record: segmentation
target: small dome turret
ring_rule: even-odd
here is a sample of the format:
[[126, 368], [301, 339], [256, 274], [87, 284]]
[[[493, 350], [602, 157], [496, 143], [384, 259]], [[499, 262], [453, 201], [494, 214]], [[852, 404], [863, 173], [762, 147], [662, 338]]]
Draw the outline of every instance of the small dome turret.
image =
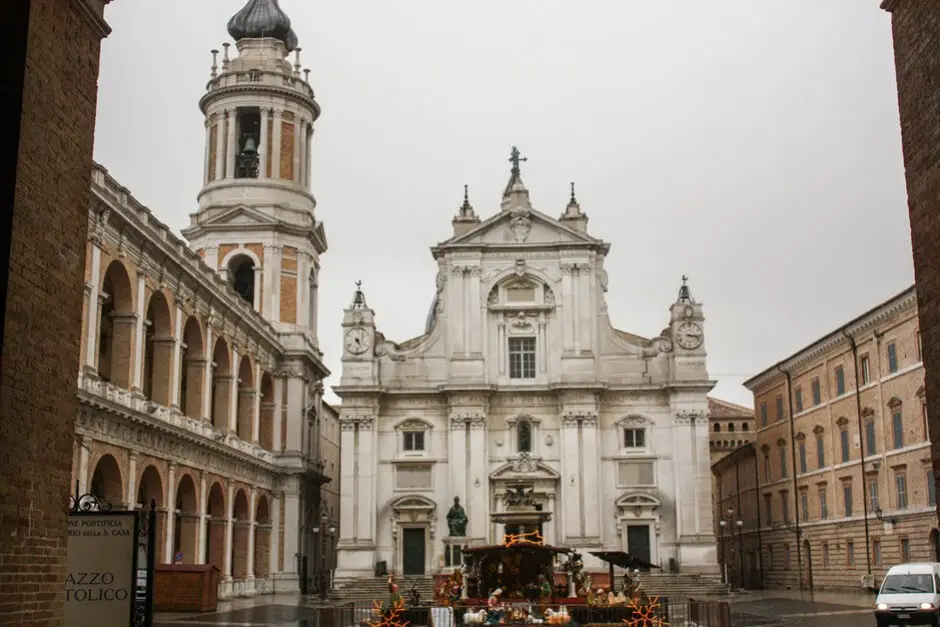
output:
[[251, 38], [274, 38], [284, 43], [288, 51], [295, 49], [298, 43], [298, 39], [291, 27], [290, 17], [279, 7], [278, 0], [248, 0], [247, 4], [229, 20], [227, 27], [229, 33], [236, 42], [242, 39]]

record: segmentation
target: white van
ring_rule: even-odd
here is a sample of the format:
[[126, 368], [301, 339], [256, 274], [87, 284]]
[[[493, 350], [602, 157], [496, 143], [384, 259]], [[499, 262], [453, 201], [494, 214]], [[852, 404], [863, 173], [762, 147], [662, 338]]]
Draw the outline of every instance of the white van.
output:
[[891, 567], [885, 577], [875, 601], [875, 614], [878, 627], [887, 627], [895, 625], [930, 625], [940, 627], [940, 563], [908, 563]]

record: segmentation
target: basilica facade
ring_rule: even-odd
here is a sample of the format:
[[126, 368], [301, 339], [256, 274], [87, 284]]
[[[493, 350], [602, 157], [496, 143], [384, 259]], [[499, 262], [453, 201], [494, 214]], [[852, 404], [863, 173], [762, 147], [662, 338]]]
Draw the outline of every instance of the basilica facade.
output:
[[684, 281], [661, 332], [650, 339], [614, 328], [607, 311], [608, 274], [604, 264], [610, 245], [588, 233], [588, 219], [574, 196], [557, 220], [535, 209], [521, 177], [519, 152], [513, 148], [511, 176], [496, 214], [481, 220], [466, 196], [453, 221], [453, 237], [431, 249], [439, 268], [425, 334], [399, 343], [384, 337], [360, 287], [344, 315], [341, 395], [341, 483], [337, 578], [369, 577], [380, 567], [408, 576], [445, 572], [460, 563], [460, 546], [498, 544], [506, 531], [489, 516], [504, 509], [507, 493], [525, 487], [550, 518], [541, 529], [546, 543], [581, 549], [588, 569], [603, 569], [589, 551], [622, 550], [667, 569], [710, 574], [717, 572], [715, 540], [712, 527], [707, 392], [715, 385], [707, 376], [703, 310]]
[[237, 51], [214, 54], [207, 89], [199, 104], [206, 120], [203, 185], [183, 241], [101, 166], [94, 166], [87, 246], [81, 370], [78, 374], [79, 401], [72, 471], [78, 495], [90, 494], [118, 509], [157, 507], [157, 563], [212, 564], [221, 571], [220, 597], [315, 588], [326, 580], [338, 525], [338, 504], [327, 485], [330, 456], [336, 457], [336, 416], [321, 400], [326, 369], [316, 333], [318, 272], [327, 244], [310, 187], [310, 141], [320, 109], [300, 64], [296, 35], [275, 0], [252, 0], [227, 23]]

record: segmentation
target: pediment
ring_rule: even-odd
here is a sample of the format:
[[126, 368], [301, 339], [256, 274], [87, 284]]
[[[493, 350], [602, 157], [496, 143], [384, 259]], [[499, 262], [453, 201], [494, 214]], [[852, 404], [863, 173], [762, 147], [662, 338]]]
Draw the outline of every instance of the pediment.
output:
[[419, 510], [424, 511], [436, 509], [436, 504], [429, 499], [420, 495], [409, 495], [400, 497], [391, 504], [392, 511], [398, 511]]
[[616, 506], [621, 509], [638, 508], [655, 508], [661, 505], [659, 499], [650, 494], [642, 492], [630, 492], [619, 497], [616, 501]]
[[561, 477], [558, 472], [538, 459], [533, 458], [525, 454], [520, 454], [517, 458], [511, 460], [494, 470], [490, 475], [490, 479], [494, 481], [510, 481], [522, 479], [535, 480], [539, 479], [552, 480], [557, 480]]
[[567, 243], [600, 244], [600, 240], [567, 227], [560, 222], [540, 212], [532, 210], [521, 215], [506, 211], [500, 213], [488, 219], [472, 230], [443, 242], [440, 246], [458, 245], [462, 246], [473, 245], [482, 245], [563, 244]]
[[235, 225], [240, 226], [263, 225], [270, 225], [276, 222], [269, 217], [269, 216], [260, 211], [243, 205], [239, 205], [214, 216], [206, 221], [201, 223], [201, 226], [210, 226]]

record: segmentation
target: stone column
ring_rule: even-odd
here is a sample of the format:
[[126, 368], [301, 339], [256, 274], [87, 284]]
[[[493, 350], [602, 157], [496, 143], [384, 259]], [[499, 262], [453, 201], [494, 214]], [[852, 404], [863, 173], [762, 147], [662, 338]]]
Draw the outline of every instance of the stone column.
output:
[[375, 530], [377, 520], [376, 511], [376, 470], [377, 464], [376, 449], [375, 420], [371, 417], [360, 417], [358, 434], [359, 438], [357, 454], [360, 461], [357, 479], [357, 491], [360, 501], [357, 514], [358, 535], [374, 545], [376, 539]]
[[295, 303], [295, 318], [297, 326], [304, 326], [306, 307], [306, 280], [308, 269], [307, 255], [298, 250], [296, 265], [297, 263], [297, 273]]
[[254, 374], [255, 388], [253, 392], [252, 401], [250, 438], [251, 442], [257, 444], [259, 441], [259, 435], [261, 411], [261, 387], [262, 371], [261, 366], [256, 364], [254, 370]]
[[[476, 453], [476, 451], [468, 451], [469, 441], [467, 430], [468, 430], [470, 417], [467, 413], [455, 410], [450, 415], [449, 447], [447, 461], [450, 477], [450, 488], [446, 495], [445, 502], [441, 505], [444, 512], [450, 507], [454, 497], [460, 497], [462, 504], [469, 512], [473, 511], [468, 490], [468, 454]], [[467, 535], [471, 535], [472, 531], [468, 529]]]
[[469, 307], [469, 350], [471, 354], [482, 356], [483, 352], [482, 332], [483, 324], [483, 311], [481, 307], [481, 267], [473, 267], [468, 271]]
[[280, 166], [282, 134], [283, 111], [279, 109], [274, 109], [273, 114], [274, 122], [273, 127], [271, 177], [276, 178], [280, 178]]
[[601, 503], [602, 488], [600, 478], [601, 444], [598, 429], [598, 417], [596, 412], [586, 412], [581, 421], [581, 444], [580, 459], [582, 463], [581, 489], [583, 501], [581, 505], [582, 517], [584, 524], [583, 536], [595, 540], [600, 541], [601, 532], [600, 521], [603, 510]]
[[209, 184], [210, 179], [210, 174], [215, 165], [210, 162], [211, 152], [211, 143], [212, 131], [211, 118], [207, 118], [205, 121], [206, 135], [205, 141], [204, 162], [204, 180], [203, 185]]
[[305, 385], [300, 373], [294, 373], [286, 380], [287, 390], [287, 423], [286, 440], [284, 450], [290, 452], [301, 453], [305, 446], [303, 439], [303, 426], [306, 419], [304, 414], [305, 404]]
[[556, 497], [554, 493], [549, 493], [547, 496], [547, 501], [546, 506], [549, 512], [553, 514], [552, 519], [543, 524], [544, 541], [546, 544], [553, 545], [557, 545], [558, 541], [556, 538], [556, 513]]
[[262, 295], [263, 299], [262, 310], [264, 317], [273, 322], [278, 322], [280, 318], [280, 313], [278, 299], [279, 290], [282, 247], [275, 245], [265, 245], [264, 250], [263, 285]]
[[275, 377], [273, 382], [274, 392], [273, 431], [273, 452], [280, 452], [285, 448], [282, 440], [283, 422], [283, 406], [282, 402], [284, 381], [284, 377]]
[[232, 366], [232, 375], [230, 383], [231, 387], [229, 396], [228, 427], [229, 432], [238, 434], [238, 416], [239, 382], [238, 375], [240, 368], [238, 348], [233, 346], [231, 350]]
[[579, 420], [578, 414], [573, 412], [567, 412], [562, 415], [561, 444], [561, 472], [562, 476], [560, 480], [561, 494], [560, 512], [556, 515], [560, 528], [562, 544], [568, 545], [575, 539], [583, 538], [580, 507], [581, 491], [587, 487], [582, 485], [578, 424]]
[[310, 190], [311, 160], [311, 148], [312, 138], [314, 131], [312, 123], [310, 123], [306, 136], [305, 145], [305, 157], [304, 180], [304, 185], [306, 189]]
[[250, 489], [249, 502], [248, 549], [246, 573], [246, 580], [253, 581], [255, 577], [255, 531], [257, 523], [256, 518], [256, 499], [257, 495], [254, 487]]
[[92, 440], [87, 436], [81, 436], [80, 440], [78, 481], [79, 496], [88, 493], [90, 452], [90, 448]]
[[132, 387], [135, 392], [141, 393], [143, 388], [143, 365], [145, 353], [144, 340], [146, 311], [144, 310], [145, 304], [145, 274], [142, 272], [138, 272], [137, 279], [137, 286], [135, 312], [136, 316], [135, 339], [133, 346], [133, 368]]
[[267, 178], [267, 150], [269, 141], [268, 136], [269, 109], [262, 107], [260, 114], [260, 127], [259, 156], [259, 178]]
[[180, 409], [180, 391], [182, 372], [181, 354], [182, 344], [182, 326], [184, 314], [181, 304], [177, 303], [176, 309], [175, 328], [174, 333], [171, 365], [170, 402], [170, 406], [175, 409]]
[[133, 511], [137, 502], [136, 477], [138, 456], [137, 452], [133, 451], [129, 454], [128, 473], [128, 479], [127, 490], [125, 498], [127, 509]]
[[253, 270], [254, 274], [253, 295], [252, 299], [253, 309], [258, 312], [262, 312], [262, 305], [261, 300], [263, 277], [263, 268], [259, 267], [255, 267]]
[[231, 109], [227, 111], [227, 131], [226, 158], [226, 178], [235, 178], [235, 168], [237, 149], [237, 139], [236, 130], [237, 124], [236, 109]]
[[216, 135], [215, 174], [215, 180], [221, 180], [225, 174], [225, 153], [224, 149], [225, 145], [225, 132], [227, 115], [227, 111], [223, 111], [218, 114], [218, 121], [216, 125]]
[[169, 464], [168, 479], [168, 483], [166, 491], [166, 498], [167, 520], [165, 527], [166, 532], [165, 539], [164, 563], [172, 564], [175, 550], [174, 543], [175, 535], [176, 513], [176, 480], [175, 478], [177, 465], [174, 461]]
[[293, 158], [293, 171], [294, 175], [292, 180], [295, 182], [300, 183], [301, 179], [300, 170], [301, 163], [302, 131], [303, 122], [299, 117], [295, 117], [293, 126], [294, 132], [294, 146], [292, 158]]
[[213, 335], [211, 323], [207, 323], [206, 328], [205, 373], [203, 382], [202, 407], [202, 416], [200, 418], [211, 423], [213, 419], [211, 413], [214, 375], [213, 348]]
[[[677, 540], [681, 543], [683, 536], [694, 534], [696, 527], [696, 513], [694, 487], [694, 469], [691, 463], [691, 454], [673, 457], [673, 470], [675, 477], [675, 512]], [[673, 451], [690, 451], [692, 446], [692, 432], [690, 416], [685, 412], [680, 412], [674, 419], [672, 430]]]
[[279, 555], [281, 554], [279, 529], [281, 524], [280, 519], [280, 500], [278, 496], [272, 494], [271, 501], [271, 514], [272, 521], [270, 535], [270, 541], [269, 564], [268, 573], [272, 574], [280, 572], [279, 563]]
[[296, 149], [297, 157], [297, 165], [295, 179], [298, 185], [303, 186], [305, 181], [304, 176], [306, 153], [305, 145], [306, 141], [306, 130], [307, 122], [302, 118], [296, 119], [297, 137], [297, 145]]
[[448, 301], [444, 307], [448, 320], [449, 342], [453, 354], [466, 352], [465, 336], [466, 332], [465, 325], [464, 289], [463, 278], [465, 270], [463, 266], [453, 266], [451, 270], [450, 285], [445, 291]]
[[86, 369], [93, 371], [97, 370], [98, 321], [100, 320], [100, 314], [98, 302], [99, 298], [99, 293], [101, 250], [97, 243], [93, 242], [91, 248], [90, 271], [88, 305], [88, 310], [86, 322], [85, 355], [85, 363]]
[[467, 480], [469, 487], [468, 503], [469, 507], [468, 512], [469, 523], [468, 535], [476, 539], [487, 538], [490, 529], [489, 518], [490, 508], [488, 468], [489, 464], [487, 432], [487, 420], [485, 414], [481, 412], [476, 412], [469, 421], [470, 428], [469, 457], [469, 476]]
[[207, 504], [207, 481], [206, 474], [203, 470], [200, 474], [199, 501], [197, 506], [198, 516], [198, 530], [197, 553], [195, 564], [206, 564], [206, 532], [207, 520], [206, 516]]
[[200, 564], [204, 562], [199, 551], [199, 545], [202, 532], [201, 518], [197, 515], [187, 514], [182, 514], [179, 519], [180, 529], [180, 550], [183, 554], [183, 564]]
[[300, 497], [292, 488], [291, 492], [284, 492], [285, 505], [284, 510], [284, 532], [283, 539], [284, 565], [283, 572], [297, 577], [297, 556], [300, 550], [300, 522], [301, 518]]
[[225, 552], [223, 558], [224, 567], [222, 575], [228, 580], [232, 580], [232, 552], [234, 537], [234, 485], [230, 483], [228, 487], [228, 492], [226, 500], [226, 515], [227, 517], [225, 529]]
[[208, 245], [202, 249], [204, 254], [203, 259], [205, 264], [215, 271], [218, 271], [219, 262], [218, 255], [219, 251], [219, 247], [214, 245]]
[[341, 420], [340, 463], [340, 539], [339, 544], [353, 544], [358, 540], [357, 511], [358, 496], [357, 492], [358, 486], [357, 480], [356, 465], [357, 454], [356, 449], [357, 440], [356, 435], [357, 423], [353, 420]]
[[576, 301], [573, 295], [573, 283], [572, 279], [573, 265], [569, 262], [561, 262], [562, 278], [562, 292], [560, 296], [559, 302], [561, 309], [559, 320], [562, 328], [562, 344], [563, 352], [568, 353], [574, 351], [574, 335], [573, 331], [577, 316], [576, 311]]

